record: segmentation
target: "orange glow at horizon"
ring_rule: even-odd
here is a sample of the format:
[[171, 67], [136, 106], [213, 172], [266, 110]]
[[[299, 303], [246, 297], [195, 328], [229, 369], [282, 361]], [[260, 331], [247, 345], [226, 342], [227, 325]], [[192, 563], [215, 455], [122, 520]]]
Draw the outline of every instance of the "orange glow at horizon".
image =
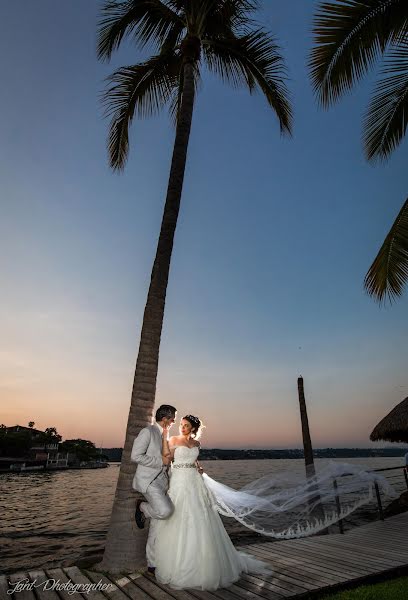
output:
[[[29, 312], [19, 315], [18, 324], [8, 315], [2, 329], [8, 337], [8, 351], [0, 352], [0, 423], [10, 426], [34, 421], [36, 428], [56, 427], [63, 439], [84, 438], [104, 447], [122, 447], [124, 443], [134, 369], [134, 348], [128, 348], [111, 332], [118, 328], [118, 318], [97, 316], [102, 320], [103, 328], [93, 313], [71, 312], [61, 306], [59, 312], [33, 314]], [[169, 352], [169, 341], [165, 337], [162, 346], [155, 406], [162, 403], [171, 404], [178, 408], [177, 423], [186, 414], [197, 414], [206, 425], [202, 438], [203, 447], [257, 448], [302, 447], [302, 442], [297, 391], [297, 372], [282, 362], [272, 369], [259, 359], [253, 363], [223, 357], [222, 362], [208, 353], [192, 357], [188, 352]], [[375, 364], [362, 367], [352, 364], [324, 364], [322, 358], [318, 368], [305, 377], [305, 390], [312, 440], [314, 447], [370, 446], [369, 434], [378, 421], [402, 399], [400, 391], [388, 386], [380, 369]]]

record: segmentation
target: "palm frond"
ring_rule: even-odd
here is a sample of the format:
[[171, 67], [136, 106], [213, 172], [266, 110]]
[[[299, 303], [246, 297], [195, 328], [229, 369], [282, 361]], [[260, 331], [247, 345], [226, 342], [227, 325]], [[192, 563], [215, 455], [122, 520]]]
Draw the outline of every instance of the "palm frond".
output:
[[292, 112], [289, 100], [289, 94], [285, 83], [286, 71], [279, 47], [264, 30], [259, 29], [240, 37], [233, 36], [221, 38], [211, 38], [203, 40], [203, 52], [209, 70], [217, 74], [225, 81], [236, 87], [241, 86], [247, 87], [251, 93], [257, 88], [259, 88], [279, 119], [281, 133], [291, 133], [292, 119]]
[[184, 23], [181, 17], [166, 4], [160, 0], [107, 0], [101, 10], [101, 18], [98, 24], [98, 41], [97, 50], [98, 58], [102, 60], [110, 60], [113, 51], [117, 49], [125, 36], [131, 35], [140, 49], [151, 41], [159, 48], [165, 43], [168, 37], [180, 37], [184, 27]]
[[110, 84], [102, 96], [106, 116], [111, 116], [108, 143], [108, 149], [110, 165], [114, 170], [122, 170], [127, 159], [129, 147], [129, 127], [135, 115], [142, 118], [155, 114], [169, 101], [178, 83], [181, 66], [181, 57], [172, 50], [152, 57], [144, 63], [120, 68], [106, 79]]
[[384, 51], [388, 43], [399, 40], [408, 30], [408, 0], [333, 0], [320, 3], [314, 21], [314, 34], [315, 44], [312, 50], [309, 62], [313, 87], [322, 105], [326, 107], [338, 99], [342, 94], [351, 89], [374, 64], [377, 59]]
[[366, 155], [369, 161], [377, 158], [385, 160], [399, 144], [403, 138], [406, 132], [408, 117], [408, 39], [400, 41], [397, 46], [393, 46], [391, 51], [386, 54], [385, 62], [380, 74], [381, 78], [376, 86], [374, 94], [367, 111], [364, 121], [364, 142]]
[[399, 213], [366, 276], [364, 282], [364, 287], [368, 294], [381, 303], [388, 297], [391, 302], [402, 295], [403, 289], [408, 280], [408, 198]]
[[199, 0], [199, 10], [196, 18], [198, 22], [197, 27], [197, 34], [201, 37], [222, 37], [229, 34], [239, 36], [248, 33], [256, 28], [256, 22], [252, 16], [259, 7], [259, 0]]

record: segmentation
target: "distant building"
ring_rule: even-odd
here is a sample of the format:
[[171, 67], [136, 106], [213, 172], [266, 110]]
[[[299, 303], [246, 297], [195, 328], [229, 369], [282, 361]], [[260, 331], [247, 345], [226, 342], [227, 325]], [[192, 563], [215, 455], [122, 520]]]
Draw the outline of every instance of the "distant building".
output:
[[63, 468], [68, 466], [68, 452], [59, 452], [58, 450], [59, 444], [57, 443], [43, 444], [45, 443], [35, 443], [30, 449], [30, 457], [34, 460], [46, 460], [45, 467], [46, 469], [53, 468]]
[[6, 427], [6, 433], [28, 433], [31, 435], [32, 443], [29, 449], [28, 457], [26, 461], [24, 470], [29, 470], [27, 465], [31, 464], [35, 466], [43, 465], [45, 469], [62, 468], [68, 468], [68, 453], [58, 451], [59, 446], [59, 442], [46, 443], [40, 441], [45, 432], [40, 430], [19, 425], [15, 425], [10, 427]]
[[41, 435], [39, 434], [44, 434], [44, 432], [40, 430], [33, 428], [23, 426], [19, 425], [14, 425], [16, 426], [6, 427], [5, 431], [10, 433], [17, 432], [27, 432], [31, 433], [33, 438], [34, 437]]

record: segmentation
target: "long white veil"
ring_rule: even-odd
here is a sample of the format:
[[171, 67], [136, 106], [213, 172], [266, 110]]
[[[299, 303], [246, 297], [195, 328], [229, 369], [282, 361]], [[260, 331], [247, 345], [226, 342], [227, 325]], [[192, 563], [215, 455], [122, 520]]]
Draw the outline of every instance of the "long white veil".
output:
[[279, 475], [268, 475], [254, 481], [237, 491], [213, 479], [204, 472], [203, 479], [212, 499], [214, 508], [222, 515], [232, 517], [246, 527], [265, 536], [284, 539], [303, 537], [320, 531], [346, 517], [362, 505], [375, 499], [375, 482], [382, 496], [397, 497], [396, 492], [384, 477], [364, 469], [360, 466], [331, 462], [313, 475], [308, 477], [291, 474]]

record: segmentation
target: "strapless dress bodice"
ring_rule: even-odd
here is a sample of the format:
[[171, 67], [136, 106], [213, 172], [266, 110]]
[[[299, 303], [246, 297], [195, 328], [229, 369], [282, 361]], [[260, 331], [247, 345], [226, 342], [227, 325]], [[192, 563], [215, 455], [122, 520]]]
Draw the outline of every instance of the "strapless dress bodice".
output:
[[192, 465], [194, 466], [199, 454], [199, 447], [195, 446], [191, 447], [183, 446], [176, 446], [175, 448], [173, 464], [173, 468], [179, 465]]

